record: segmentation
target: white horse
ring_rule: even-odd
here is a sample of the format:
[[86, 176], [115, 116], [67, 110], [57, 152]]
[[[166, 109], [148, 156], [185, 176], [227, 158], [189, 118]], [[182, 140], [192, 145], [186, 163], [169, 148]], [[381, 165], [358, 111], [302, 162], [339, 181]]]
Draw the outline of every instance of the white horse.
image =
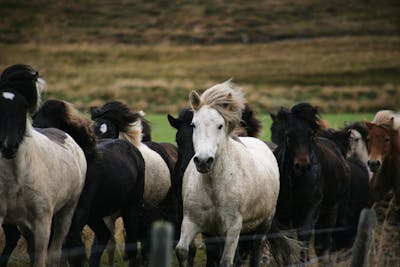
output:
[[[32, 128], [29, 117], [37, 108], [44, 82], [30, 66], [18, 64], [9, 67], [3, 71], [0, 81], [0, 171], [0, 224], [4, 223], [17, 225], [28, 242], [28, 250], [32, 257], [34, 266], [46, 266], [46, 260], [49, 266], [58, 266], [61, 254], [61, 246], [69, 229], [72, 217], [85, 181], [86, 163], [84, 153], [71, 137], [64, 132], [54, 129], [47, 129], [40, 132]], [[47, 253], [52, 223], [53, 220], [53, 234], [48, 255]]]
[[266, 144], [260, 140], [250, 137], [234, 138], [230, 135], [233, 129], [239, 124], [244, 103], [243, 93], [229, 81], [208, 88], [200, 97], [195, 91], [190, 94], [190, 103], [194, 113], [192, 122], [193, 128], [193, 142], [195, 153], [184, 174], [183, 187], [183, 202], [184, 216], [181, 229], [181, 236], [176, 249], [177, 257], [184, 265], [188, 255], [188, 246], [198, 232], [202, 232], [212, 235], [219, 235], [225, 237], [225, 243], [220, 264], [222, 266], [231, 266], [234, 261], [234, 257], [240, 234], [252, 232], [261, 228], [266, 233], [269, 229], [275, 213], [276, 204], [279, 192], [279, 171], [276, 159]]

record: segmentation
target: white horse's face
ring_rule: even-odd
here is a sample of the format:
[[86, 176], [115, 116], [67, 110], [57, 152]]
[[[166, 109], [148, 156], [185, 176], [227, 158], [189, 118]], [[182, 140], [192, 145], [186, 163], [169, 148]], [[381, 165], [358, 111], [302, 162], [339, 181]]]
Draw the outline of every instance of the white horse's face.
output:
[[347, 156], [355, 156], [361, 159], [366, 157], [367, 155], [368, 157], [368, 152], [366, 146], [366, 145], [363, 140], [361, 135], [357, 130], [351, 129], [350, 138], [349, 136], [350, 149]]
[[193, 159], [197, 169], [201, 173], [206, 173], [210, 171], [213, 167], [216, 154], [221, 143], [224, 142], [227, 136], [225, 126], [225, 122], [221, 115], [214, 109], [210, 108], [206, 106], [204, 106], [194, 113], [192, 122], [193, 130], [193, 145], [195, 154]]

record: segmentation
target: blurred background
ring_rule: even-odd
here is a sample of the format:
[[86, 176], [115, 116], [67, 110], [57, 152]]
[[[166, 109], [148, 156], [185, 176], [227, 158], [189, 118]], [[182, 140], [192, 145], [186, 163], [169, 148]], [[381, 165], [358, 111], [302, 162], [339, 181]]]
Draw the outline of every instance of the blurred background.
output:
[[[282, 106], [289, 107], [298, 102], [307, 101], [317, 106], [333, 127], [342, 127], [344, 121], [371, 119], [379, 109], [400, 110], [400, 0], [341, 0], [319, 1], [315, 0], [223, 1], [147, 1], [143, 0], [105, 1], [53, 1], [49, 0], [13, 1], [0, 0], [0, 70], [14, 63], [31, 64], [47, 80], [48, 88], [43, 99], [57, 98], [69, 101], [86, 114], [90, 106], [100, 105], [110, 100], [119, 100], [129, 104], [132, 108], [144, 110], [152, 123], [154, 140], [174, 142], [175, 131], [166, 122], [166, 112], [175, 114], [182, 108], [188, 106], [188, 95], [191, 90], [201, 91], [215, 84], [231, 78], [245, 90], [247, 100], [264, 124], [263, 139], [269, 139], [269, 112], [275, 112]], [[28, 260], [26, 254], [13, 254], [16, 267], [21, 260], [25, 264]], [[118, 255], [119, 262], [123, 262], [123, 255]]]
[[300, 101], [309, 101], [325, 112], [374, 112], [381, 108], [400, 109], [400, 0], [339, 0], [327, 1], [307, 0], [293, 1], [281, 0], [259, 1], [98, 1], [62, 1], [36, 0], [32, 1], [0, 1], [0, 68], [19, 62], [27, 63], [36, 67], [48, 82], [47, 98], [59, 98], [71, 101], [81, 109], [113, 99], [122, 100], [149, 113], [176, 112], [187, 104], [187, 95], [192, 90], [203, 90], [215, 83], [232, 78], [245, 90], [249, 102], [257, 112], [273, 111], [282, 106], [288, 106]]
[[400, 0], [343, 0], [321, 1], [314, 0], [224, 1], [55, 1], [45, 0], [23, 1], [0, 1], [0, 69], [15, 63], [27, 63], [37, 68], [49, 84], [44, 99], [57, 98], [67, 100], [83, 111], [87, 111], [90, 106], [99, 105], [111, 100], [124, 101], [135, 109], [142, 109], [148, 114], [176, 113], [182, 108], [188, 106], [188, 95], [191, 90], [201, 91], [216, 83], [232, 78], [242, 87], [250, 104], [258, 115], [276, 111], [280, 106], [288, 107], [300, 101], [309, 101], [325, 113], [368, 114], [360, 118], [367, 119], [380, 109], [400, 110]]

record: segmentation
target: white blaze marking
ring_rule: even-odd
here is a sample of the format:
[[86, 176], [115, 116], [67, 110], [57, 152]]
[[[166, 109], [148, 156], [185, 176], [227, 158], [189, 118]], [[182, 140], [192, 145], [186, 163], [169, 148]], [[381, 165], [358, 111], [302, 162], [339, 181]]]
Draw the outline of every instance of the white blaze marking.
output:
[[2, 94], [5, 99], [13, 100], [15, 96], [15, 94], [10, 92], [3, 92], [3, 94]]
[[107, 126], [104, 122], [103, 124], [101, 124], [100, 128], [100, 132], [104, 134], [105, 133], [107, 132]]

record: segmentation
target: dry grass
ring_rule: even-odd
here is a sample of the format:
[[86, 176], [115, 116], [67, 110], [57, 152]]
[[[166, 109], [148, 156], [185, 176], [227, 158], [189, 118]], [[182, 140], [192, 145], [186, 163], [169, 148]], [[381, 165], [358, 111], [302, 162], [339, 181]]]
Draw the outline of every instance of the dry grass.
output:
[[46, 45], [29, 44], [23, 45], [0, 45], [0, 68], [19, 62], [25, 62], [40, 70], [49, 84], [46, 98], [58, 98], [71, 101], [81, 109], [115, 99], [124, 101], [136, 108], [144, 109], [148, 113], [176, 112], [181, 108], [187, 106], [187, 96], [191, 90], [203, 90], [212, 85], [232, 77], [244, 88], [248, 100], [258, 113], [275, 110], [281, 106], [289, 106], [300, 101], [308, 101], [319, 106], [322, 111], [338, 112], [375, 111], [382, 108], [399, 109], [400, 98], [400, 37], [383, 36], [379, 37], [361, 37], [324, 38], [245, 45], [183, 46], [143, 46], [78, 44]]

